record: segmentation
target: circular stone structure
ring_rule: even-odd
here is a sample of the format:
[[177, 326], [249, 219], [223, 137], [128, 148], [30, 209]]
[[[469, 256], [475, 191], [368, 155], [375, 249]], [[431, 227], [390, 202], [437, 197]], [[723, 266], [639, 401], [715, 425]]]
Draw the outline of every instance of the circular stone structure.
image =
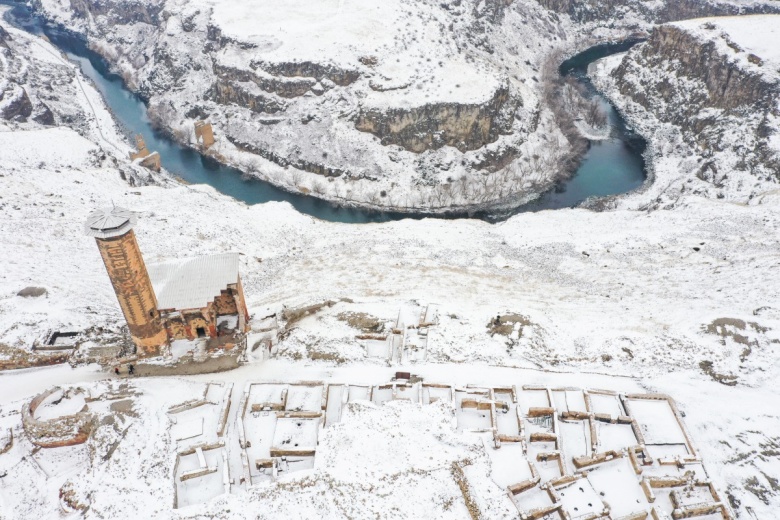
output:
[[36, 419], [36, 412], [39, 406], [55, 393], [62, 392], [64, 397], [69, 393], [79, 391], [75, 388], [64, 392], [60, 387], [55, 387], [37, 396], [29, 403], [24, 405], [22, 412], [22, 423], [25, 431], [34, 445], [47, 448], [70, 446], [83, 443], [89, 438], [94, 426], [94, 415], [88, 412], [86, 405], [79, 412], [57, 416], [50, 419]]

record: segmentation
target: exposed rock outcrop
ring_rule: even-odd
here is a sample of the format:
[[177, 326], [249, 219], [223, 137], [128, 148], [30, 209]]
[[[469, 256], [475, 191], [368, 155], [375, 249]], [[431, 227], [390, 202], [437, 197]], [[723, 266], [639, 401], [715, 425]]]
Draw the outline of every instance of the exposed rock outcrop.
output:
[[359, 130], [372, 133], [381, 139], [382, 144], [397, 144], [410, 151], [418, 153], [448, 145], [456, 148], [463, 152], [480, 148], [496, 140], [501, 133], [511, 133], [512, 117], [518, 101], [510, 96], [508, 88], [502, 87], [495, 92], [489, 102], [482, 104], [468, 104], [446, 103], [428, 104], [420, 107], [379, 109], [373, 108], [361, 111], [357, 118], [355, 127]]
[[[624, 61], [614, 73], [621, 86], [621, 92], [626, 95], [634, 94], [636, 85], [628, 78], [639, 67], [673, 73], [671, 74], [656, 74], [654, 83], [642, 85], [645, 92], [632, 96], [646, 108], [650, 108], [648, 95], [656, 95], [667, 102], [663, 119], [682, 125], [693, 120], [704, 108], [717, 108], [731, 111], [739, 108], [754, 109], [764, 112], [777, 111], [776, 98], [780, 84], [755, 71], [743, 68], [730, 56], [725, 54], [711, 41], [703, 41], [684, 28], [674, 25], [664, 25], [654, 29], [650, 38]], [[682, 85], [675, 85], [674, 79], [690, 78], [706, 88], [683, 90]], [[739, 52], [738, 47], [725, 36], [720, 35], [733, 49]], [[685, 96], [685, 99], [674, 99], [674, 96]], [[717, 30], [714, 25], [710, 30]]]
[[29, 286], [17, 292], [17, 296], [28, 298], [35, 298], [47, 295], [48, 291], [43, 287]]
[[96, 16], [105, 16], [114, 24], [144, 23], [157, 26], [165, 3], [157, 0], [150, 1], [134, 0], [129, 1], [99, 0], [95, 1], [87, 0], [70, 0], [70, 8], [81, 17]]
[[0, 27], [0, 47], [8, 48], [7, 39], [8, 41], [11, 37], [10, 36], [5, 29], [1, 26]]
[[229, 141], [238, 148], [260, 156], [268, 160], [285, 167], [290, 166], [301, 170], [306, 171], [327, 177], [338, 177], [348, 172], [339, 168], [326, 165], [321, 162], [315, 162], [300, 158], [291, 157], [286, 154], [282, 155], [278, 154], [267, 147], [249, 142], [243, 142], [228, 134]]
[[36, 113], [32, 117], [33, 121], [41, 124], [47, 126], [53, 126], [55, 123], [55, 119], [53, 114], [50, 108], [46, 104], [41, 102], [37, 108]]
[[269, 94], [273, 94], [285, 98], [301, 97], [311, 90], [317, 82], [316, 78], [292, 76], [274, 76], [257, 69], [242, 69], [231, 67], [215, 62], [213, 68], [214, 72], [218, 75], [222, 84], [222, 89], [234, 88], [241, 89], [241, 84], [254, 83], [260, 89]]
[[706, 0], [666, 0], [659, 2], [647, 2], [619, 0], [536, 0], [544, 7], [558, 13], [567, 15], [577, 22], [611, 21], [629, 14], [638, 15], [651, 23], [661, 23], [710, 16], [725, 16], [743, 14], [780, 13], [780, 7], [770, 2], [757, 3], [742, 5], [720, 1]]
[[7, 120], [12, 120], [20, 122], [24, 122], [32, 114], [33, 106], [26, 91], [23, 87], [16, 85], [12, 85], [3, 92], [0, 92], [0, 117]]
[[730, 16], [769, 13], [780, 13], [780, 7], [776, 2], [770, 1], [754, 3], [739, 4], [720, 1], [682, 0], [667, 0], [657, 12], [650, 11], [653, 21], [660, 23], [698, 18], [709, 16]]
[[361, 74], [358, 70], [352, 70], [342, 69], [332, 64], [322, 64], [309, 61], [295, 62], [268, 62], [256, 60], [250, 61], [250, 67], [254, 69], [260, 69], [275, 76], [313, 78], [319, 81], [327, 79], [340, 86], [346, 86], [358, 80]]
[[221, 105], [227, 105], [233, 103], [243, 107], [247, 107], [252, 111], [258, 113], [276, 113], [282, 111], [286, 108], [286, 104], [259, 88], [256, 83], [248, 81], [238, 81], [234, 82], [224, 79], [220, 79], [214, 83], [210, 90], [207, 92], [206, 97]]
[[[710, 157], [698, 174], [708, 176], [724, 176], [732, 167], [760, 177], [771, 175], [780, 180], [780, 155], [770, 144], [771, 138], [780, 132], [777, 122], [780, 118], [780, 80], [770, 64], [763, 68], [761, 58], [743, 49], [715, 24], [704, 20], [656, 27], [649, 40], [630, 52], [613, 74], [619, 92], [641, 106], [659, 120], [679, 128], [684, 139], [703, 157]], [[780, 16], [770, 16], [772, 22], [780, 23]]]
[[0, 85], [0, 121], [13, 128], [19, 127], [27, 129], [31, 129], [41, 126], [53, 126], [59, 123], [77, 129], [80, 133], [89, 134], [93, 123], [81, 104], [73, 102], [73, 97], [78, 95], [81, 91], [79, 84], [74, 78], [74, 70], [65, 57], [61, 57], [53, 53], [44, 55], [52, 58], [41, 58], [39, 44], [30, 42], [33, 37], [5, 22], [0, 21]]

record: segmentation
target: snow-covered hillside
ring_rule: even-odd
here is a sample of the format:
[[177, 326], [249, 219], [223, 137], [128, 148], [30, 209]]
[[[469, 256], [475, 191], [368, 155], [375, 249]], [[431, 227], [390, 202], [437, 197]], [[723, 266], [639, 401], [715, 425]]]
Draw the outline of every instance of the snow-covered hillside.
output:
[[[457, 207], [502, 203], [517, 204], [552, 183], [555, 164], [571, 153], [571, 145], [561, 133], [541, 99], [542, 66], [548, 53], [566, 38], [566, 29], [533, 4], [510, 10], [502, 1], [477, 4], [396, 1], [375, 3], [353, 2], [185, 2], [82, 3], [75, 6], [55, 0], [36, 2], [48, 17], [88, 36], [92, 47], [108, 59], [132, 88], [148, 99], [154, 120], [182, 141], [194, 145], [193, 123], [200, 118], [213, 123], [219, 140], [210, 153], [272, 183], [325, 198], [400, 209]], [[545, 148], [545, 161], [536, 159]]]
[[[56, 48], [39, 38], [6, 24], [0, 27], [0, 138], [6, 151], [15, 163], [49, 167], [53, 169], [76, 168], [86, 163], [93, 167], [110, 165], [121, 172], [121, 176], [133, 184], [143, 184], [153, 182], [168, 182], [164, 177], [156, 178], [147, 170], [130, 164], [126, 159], [131, 149], [96, 90]], [[0, 13], [5, 13], [8, 8], [0, 5]], [[73, 135], [74, 131], [84, 139], [78, 140]], [[26, 130], [36, 130], [30, 133], [20, 132]], [[49, 139], [48, 135], [62, 137]], [[48, 127], [50, 132], [41, 132]]]
[[[578, 136], [565, 136], [543, 97], [543, 85], [557, 64], [544, 67], [553, 49], [574, 47], [576, 28], [530, 1], [517, 4], [490, 1], [477, 4], [396, 1], [364, 4], [324, 1], [313, 3], [284, 2], [267, 9], [266, 2], [121, 2], [72, 4], [53, 0], [34, 3], [51, 19], [88, 37], [92, 47], [107, 58], [133, 89], [149, 100], [153, 120], [181, 141], [194, 146], [193, 122], [204, 118], [215, 126], [219, 143], [210, 151], [215, 157], [287, 189], [341, 202], [406, 210], [440, 211], [472, 207], [520, 205], [569, 171]], [[257, 12], [267, 12], [255, 23]]]
[[[699, 19], [658, 26], [653, 32], [648, 42], [637, 46], [624, 56], [613, 56], [594, 67], [597, 81], [651, 145], [650, 153], [656, 180], [639, 199], [650, 199], [640, 203], [644, 208], [649, 203], [661, 207], [675, 203], [682, 194], [691, 193], [745, 203], [759, 202], [764, 194], [777, 189], [780, 178], [780, 63], [777, 43], [780, 39], [780, 15], [754, 15], [750, 16]], [[632, 204], [630, 196], [624, 203]]]

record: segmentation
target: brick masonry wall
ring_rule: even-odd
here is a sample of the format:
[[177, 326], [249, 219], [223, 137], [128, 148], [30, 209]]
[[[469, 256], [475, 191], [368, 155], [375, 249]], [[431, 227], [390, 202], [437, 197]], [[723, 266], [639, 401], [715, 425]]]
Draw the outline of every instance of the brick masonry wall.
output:
[[160, 347], [166, 344], [168, 339], [157, 309], [157, 301], [139, 248], [135, 238], [134, 232], [131, 230], [122, 236], [110, 239], [97, 239], [97, 244], [113, 286], [133, 340], [141, 356], [158, 356]]

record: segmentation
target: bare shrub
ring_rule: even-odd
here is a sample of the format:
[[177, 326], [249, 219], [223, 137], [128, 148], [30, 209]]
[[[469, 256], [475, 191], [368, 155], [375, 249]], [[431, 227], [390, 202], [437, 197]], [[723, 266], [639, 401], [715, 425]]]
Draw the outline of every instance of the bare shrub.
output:
[[592, 100], [585, 112], [584, 119], [592, 127], [597, 128], [601, 128], [607, 125], [607, 115], [603, 108], [596, 100]]
[[[550, 54], [542, 66], [543, 95], [547, 105], [553, 114], [554, 120], [567, 142], [562, 143], [555, 139], [550, 140], [546, 155], [549, 159], [558, 157], [557, 164], [543, 166], [556, 169], [555, 180], [563, 180], [577, 167], [588, 148], [588, 141], [582, 135], [575, 123], [579, 118], [595, 127], [603, 126], [606, 122], [606, 116], [597, 99], [588, 99], [585, 87], [572, 77], [562, 77], [559, 73], [558, 65], [562, 59], [562, 53], [558, 51]], [[535, 170], [543, 165], [532, 160], [530, 166]]]
[[290, 180], [293, 186], [300, 186], [302, 179], [303, 176], [300, 170], [294, 169], [291, 172], [290, 176]]

